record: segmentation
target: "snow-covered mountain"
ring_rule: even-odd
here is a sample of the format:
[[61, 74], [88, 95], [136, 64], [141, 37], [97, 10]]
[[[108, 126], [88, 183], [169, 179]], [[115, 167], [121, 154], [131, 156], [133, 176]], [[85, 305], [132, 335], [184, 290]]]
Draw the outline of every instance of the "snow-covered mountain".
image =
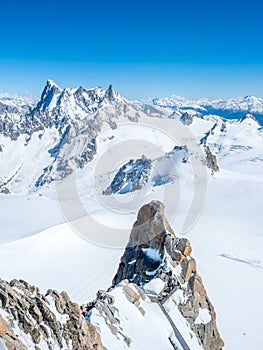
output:
[[[111, 86], [107, 89], [61, 88], [51, 81], [48, 81], [38, 102], [4, 96], [0, 97], [0, 193], [0, 240], [1, 266], [0, 277], [8, 280], [21, 277], [44, 290], [51, 288], [68, 291], [72, 299], [81, 304], [93, 299], [97, 290], [109, 288], [123, 251], [92, 244], [99, 237], [109, 237], [106, 228], [112, 228], [111, 233], [123, 232], [125, 245], [126, 229], [132, 226], [140, 206], [153, 200], [165, 200], [167, 215], [179, 238], [181, 238], [183, 225], [191, 203], [192, 193], [198, 184], [206, 183], [207, 192], [196, 223], [187, 234], [192, 243], [200, 274], [217, 312], [219, 328], [227, 350], [238, 349], [259, 348], [263, 340], [260, 329], [262, 288], [262, 248], [261, 219], [263, 188], [262, 177], [263, 129], [259, 122], [262, 111], [262, 99], [251, 97], [226, 101], [191, 101], [176, 97], [161, 100], [129, 101], [118, 94]], [[128, 349], [129, 337], [136, 348], [172, 348], [172, 329], [163, 312], [130, 282], [125, 281], [108, 293], [116, 300], [114, 305], [101, 305], [102, 309], [93, 312], [94, 319], [107, 348]], [[84, 235], [75, 235], [82, 212], [73, 212], [69, 227], [54, 194], [54, 184], [65, 183], [65, 200], [75, 210], [75, 192], [66, 186], [71, 174], [76, 175], [76, 192], [90, 216], [84, 223]], [[174, 304], [182, 299], [181, 291], [166, 306], [168, 314], [173, 309], [174, 320], [194, 349], [199, 349], [195, 336]], [[207, 306], [202, 305], [198, 316], [195, 308], [196, 323], [190, 326], [200, 330], [210, 320]], [[196, 173], [191, 170], [193, 159], [201, 164], [207, 176], [196, 182]], [[158, 289], [160, 282], [156, 275], [148, 289]], [[141, 332], [146, 322], [157, 334], [151, 339], [151, 331]], [[191, 145], [195, 141], [201, 154], [194, 154]], [[130, 293], [136, 293], [136, 305], [129, 300]], [[121, 160], [115, 156], [121, 150], [127, 151]], [[141, 200], [131, 205], [127, 204], [133, 197]], [[133, 270], [133, 260], [127, 262], [127, 268]], [[146, 247], [141, 246], [137, 253], [143, 252]], [[101, 222], [100, 231], [94, 221]], [[181, 130], [188, 132], [181, 139]], [[156, 252], [148, 251], [151, 256], [156, 256]], [[105, 315], [113, 312], [112, 318]], [[150, 144], [145, 146], [140, 140]]]
[[[139, 116], [138, 111], [110, 87], [106, 90], [99, 88], [86, 90], [81, 87], [77, 89], [60, 89], [53, 81], [48, 80], [38, 103], [34, 109], [29, 106], [19, 108], [6, 109], [0, 116], [0, 149], [5, 171], [1, 175], [1, 186], [19, 192], [24, 188], [33, 190], [38, 187], [66, 177], [76, 168], [83, 168], [96, 155], [96, 139], [102, 124], [106, 122], [113, 130], [116, 126], [115, 120], [121, 117], [131, 120]], [[32, 161], [35, 165], [32, 172]]]
[[[7, 94], [9, 93], [3, 93], [5, 94], [0, 94], [0, 101], [1, 105], [3, 105], [7, 107], [16, 107], [17, 109], [25, 107], [29, 107], [33, 108], [36, 104], [36, 102], [37, 102], [35, 97], [25, 96], [14, 96]], [[1, 114], [3, 113], [1, 110]]]
[[66, 115], [71, 118], [81, 118], [85, 117], [92, 112], [96, 111], [100, 108], [108, 106], [116, 102], [125, 102], [124, 98], [114, 91], [111, 84], [107, 90], [105, 90], [100, 87], [89, 89], [84, 89], [83, 87], [75, 88], [68, 88], [62, 89], [56, 85], [52, 80], [48, 80], [42, 93], [41, 98], [33, 112], [33, 113], [42, 112], [48, 112], [52, 114], [57, 114]]
[[[226, 110], [235, 113], [242, 110], [260, 113], [262, 100], [248, 97], [242, 100], [216, 101], [212, 102], [202, 101], [195, 102], [174, 96], [161, 100], [155, 99], [146, 103], [130, 102], [112, 89], [111, 85], [106, 91], [100, 87], [90, 89], [78, 88], [68, 88], [62, 89], [49, 79], [38, 102], [34, 107], [31, 101], [25, 99], [2, 97], [2, 110], [0, 107], [0, 141], [1, 161], [4, 165], [0, 180], [0, 186], [3, 192], [25, 192], [29, 190], [34, 191], [38, 188], [69, 176], [76, 168], [83, 169], [97, 155], [98, 137], [102, 126], [106, 124], [111, 128], [114, 138], [114, 131], [120, 121], [132, 121], [137, 122], [142, 118], [160, 118], [179, 119], [182, 123], [196, 129], [190, 124], [202, 123], [203, 127], [198, 136], [202, 144], [207, 134], [212, 136], [213, 132], [208, 130], [215, 117], [207, 116], [210, 108], [220, 111]], [[216, 124], [222, 124], [220, 139], [233, 138], [227, 133], [231, 128], [232, 122], [218, 117]], [[217, 154], [223, 150], [221, 146], [214, 150]], [[33, 170], [31, 165], [33, 161], [35, 165]], [[215, 147], [210, 144], [212, 152]], [[245, 118], [244, 112], [241, 121]], [[252, 129], [257, 127], [256, 123]], [[232, 113], [232, 117], [237, 115]], [[110, 140], [106, 141], [110, 144]]]
[[224, 99], [213, 100], [211, 101], [205, 98], [194, 101], [195, 100], [189, 100], [183, 97], [173, 95], [168, 98], [155, 98], [151, 100], [147, 100], [142, 103], [146, 106], [150, 104], [158, 107], [167, 108], [175, 111], [182, 112], [186, 111], [199, 113], [203, 115], [213, 114], [230, 119], [239, 119], [245, 116], [244, 115], [249, 113], [254, 115], [261, 125], [263, 125], [263, 98], [252, 96], [248, 96], [229, 99], [224, 100]]

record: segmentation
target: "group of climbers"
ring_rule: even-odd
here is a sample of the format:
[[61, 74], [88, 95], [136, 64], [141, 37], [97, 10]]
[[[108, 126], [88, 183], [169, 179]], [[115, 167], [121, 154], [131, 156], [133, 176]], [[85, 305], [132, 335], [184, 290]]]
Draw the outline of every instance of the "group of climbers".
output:
[[172, 268], [166, 268], [166, 270], [163, 269], [159, 270], [157, 277], [161, 278], [165, 283], [165, 285], [162, 291], [159, 293], [158, 298], [160, 300], [161, 300], [168, 296], [171, 292], [177, 288], [178, 284], [178, 282], [171, 269]]

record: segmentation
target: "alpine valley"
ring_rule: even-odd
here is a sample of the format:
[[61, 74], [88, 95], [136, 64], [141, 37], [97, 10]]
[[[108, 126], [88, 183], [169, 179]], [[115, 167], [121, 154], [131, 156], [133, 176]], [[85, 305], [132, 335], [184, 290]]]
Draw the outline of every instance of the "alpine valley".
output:
[[263, 284], [263, 236], [261, 219], [263, 190], [263, 99], [252, 96], [227, 100], [191, 100], [176, 96], [143, 100], [129, 100], [123, 97], [110, 86], [106, 90], [102, 88], [61, 88], [48, 79], [39, 100], [7, 95], [0, 95], [0, 334], [0, 350], [57, 350], [105, 349], [109, 350], [170, 349], [240, 350], [261, 348], [263, 341], [261, 328]]

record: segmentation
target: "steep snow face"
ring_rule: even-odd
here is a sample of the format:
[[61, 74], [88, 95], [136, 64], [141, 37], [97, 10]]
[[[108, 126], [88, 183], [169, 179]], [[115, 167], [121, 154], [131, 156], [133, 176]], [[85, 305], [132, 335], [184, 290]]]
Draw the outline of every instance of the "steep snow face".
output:
[[48, 80], [44, 89], [41, 96], [41, 99], [36, 108], [36, 110], [40, 111], [44, 111], [48, 109], [51, 109], [57, 106], [59, 97], [61, 95], [62, 91], [62, 89], [57, 86], [53, 81], [49, 80]]

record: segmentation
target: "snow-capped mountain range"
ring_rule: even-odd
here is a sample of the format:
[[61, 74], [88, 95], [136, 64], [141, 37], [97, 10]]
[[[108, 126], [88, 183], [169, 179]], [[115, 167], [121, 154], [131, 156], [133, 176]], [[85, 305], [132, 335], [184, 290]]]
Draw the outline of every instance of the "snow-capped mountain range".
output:
[[[189, 145], [195, 139], [203, 156], [199, 159], [207, 173], [207, 194], [198, 221], [187, 234], [191, 242], [207, 292], [216, 309], [218, 326], [227, 350], [252, 348], [259, 349], [263, 341], [261, 329], [262, 311], [259, 306], [262, 302], [262, 224], [261, 219], [263, 190], [262, 173], [263, 156], [262, 99], [249, 96], [240, 99], [209, 101], [205, 99], [194, 101], [176, 97], [143, 101], [129, 101], [113, 90], [112, 85], [107, 89], [61, 88], [49, 79], [39, 100], [0, 95], [0, 224], [1, 279], [23, 278], [45, 290], [51, 288], [68, 291], [71, 298], [81, 304], [93, 299], [97, 290], [109, 287], [117, 270], [123, 251], [95, 244], [79, 235], [74, 234], [74, 226], [67, 225], [54, 194], [54, 184], [63, 183], [75, 172], [78, 194], [94, 217], [106, 227], [113, 227], [113, 232], [131, 226], [136, 220], [138, 207], [129, 207], [125, 214], [119, 212], [133, 196], [142, 200], [139, 206], [154, 200], [163, 200], [166, 205], [167, 218], [181, 239], [183, 224], [189, 205], [195, 179], [189, 171], [192, 165], [188, 159], [194, 156]], [[149, 302], [142, 294], [134, 304], [130, 302], [130, 289], [124, 283], [112, 290], [112, 296], [116, 298], [116, 304], [95, 312], [92, 320], [101, 331], [102, 341], [109, 349], [148, 348], [171, 348], [171, 326], [157, 305]], [[175, 322], [185, 334], [189, 345], [196, 340], [174, 303], [182, 304], [182, 293], [180, 289], [168, 303]], [[154, 124], [155, 120], [168, 125], [172, 131], [182, 125], [192, 137], [183, 139], [180, 144], [158, 131]], [[146, 250], [144, 243], [134, 256], [125, 262], [125, 270], [132, 271], [140, 268], [141, 252], [156, 258], [156, 250]], [[204, 306], [197, 303], [199, 311], [197, 322], [191, 325], [198, 329], [209, 322], [211, 314], [207, 313]], [[122, 145], [129, 139], [133, 140], [122, 160], [111, 164], [115, 151], [115, 146], [125, 149]], [[100, 236], [103, 232], [97, 232], [93, 221], [84, 224], [86, 233]], [[113, 337], [104, 309], [113, 311]], [[155, 144], [158, 150], [149, 154], [149, 147], [142, 147], [139, 140]], [[106, 172], [94, 173], [94, 169], [99, 169], [100, 161]], [[65, 201], [73, 203], [70, 187]], [[179, 173], [182, 187], [172, 187], [172, 183], [177, 183]], [[146, 286], [150, 289], [158, 289], [156, 284]], [[193, 318], [191, 307], [185, 313]], [[199, 345], [192, 344], [191, 349], [199, 349]], [[152, 326], [143, 333], [145, 324]], [[94, 189], [94, 177], [99, 187]], [[136, 299], [139, 291], [133, 287]], [[140, 307], [146, 312], [144, 319]], [[130, 324], [136, 325], [132, 331]], [[172, 203], [165, 202], [170, 198]]]
[[[0, 186], [4, 191], [21, 192], [21, 187], [33, 191], [42, 186], [64, 178], [71, 174], [74, 168], [83, 169], [87, 163], [91, 162], [97, 153], [98, 139], [102, 125], [107, 124], [112, 130], [112, 137], [120, 120], [137, 122], [142, 118], [162, 117], [172, 119], [176, 118], [189, 127], [195, 132], [195, 124], [202, 124], [203, 128], [199, 133], [200, 142], [209, 146], [219, 156], [225, 146], [221, 144], [230, 129], [245, 129], [236, 121], [230, 119], [238, 117], [242, 122], [249, 117], [252, 122], [252, 117], [247, 115], [248, 112], [253, 113], [254, 119], [251, 127], [256, 133], [261, 134], [260, 127], [257, 123], [260, 119], [263, 112], [263, 102], [262, 98], [248, 97], [224, 101], [220, 100], [210, 102], [206, 100], [192, 101], [176, 96], [164, 99], [155, 99], [147, 101], [129, 101], [113, 90], [111, 84], [106, 91], [100, 87], [85, 90], [83, 87], [62, 89], [53, 82], [48, 79], [41, 96], [39, 102], [34, 105], [33, 100], [15, 97], [11, 98], [5, 95], [0, 96], [0, 141], [1, 161], [5, 169], [2, 173], [0, 179]], [[217, 133], [217, 129], [220, 135], [217, 146], [212, 140]], [[32, 160], [36, 166], [32, 172], [31, 164]], [[220, 118], [227, 115], [229, 119]], [[215, 111], [218, 117], [214, 116]]]
[[195, 111], [203, 115], [214, 114], [230, 119], [239, 119], [248, 113], [252, 114], [256, 117], [260, 124], [263, 124], [263, 98], [252, 96], [248, 96], [229, 99], [223, 100], [225, 99], [211, 100], [211, 101], [205, 98], [194, 101], [193, 100], [189, 100], [183, 97], [172, 95], [171, 97], [162, 99], [156, 98], [146, 101], [156, 106], [167, 108], [174, 110], [189, 111]]
[[[2, 175], [1, 184], [5, 186], [11, 182], [21, 182], [17, 179], [22, 177], [22, 182], [26, 182], [28, 187], [32, 189], [62, 178], [71, 173], [73, 167], [83, 168], [86, 163], [92, 160], [96, 151], [96, 139], [102, 122], [108, 123], [111, 128], [115, 127], [114, 119], [122, 114], [130, 118], [137, 113], [129, 110], [127, 101], [113, 90], [110, 85], [106, 91], [99, 87], [87, 90], [81, 87], [77, 89], [60, 89], [53, 81], [48, 80], [39, 101], [35, 107], [22, 104], [10, 109], [7, 104], [1, 109], [0, 120], [0, 127], [2, 160], [5, 164], [5, 174]], [[21, 151], [17, 158], [10, 161], [10, 153], [13, 153], [14, 147]], [[34, 173], [30, 168], [29, 159], [37, 164]], [[69, 166], [69, 160], [73, 162], [73, 166]]]

